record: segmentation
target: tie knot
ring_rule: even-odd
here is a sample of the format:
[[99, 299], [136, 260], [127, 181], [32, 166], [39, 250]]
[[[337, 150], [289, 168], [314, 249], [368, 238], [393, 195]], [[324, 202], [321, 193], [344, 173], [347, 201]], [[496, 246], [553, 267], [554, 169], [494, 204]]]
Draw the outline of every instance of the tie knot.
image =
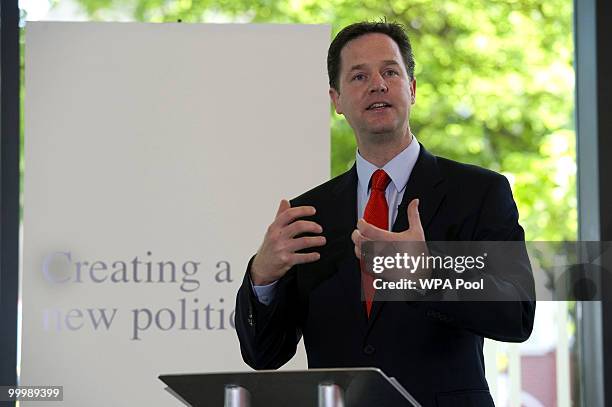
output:
[[373, 174], [371, 180], [371, 188], [377, 190], [381, 191], [385, 191], [390, 181], [388, 174], [382, 169], [377, 169]]

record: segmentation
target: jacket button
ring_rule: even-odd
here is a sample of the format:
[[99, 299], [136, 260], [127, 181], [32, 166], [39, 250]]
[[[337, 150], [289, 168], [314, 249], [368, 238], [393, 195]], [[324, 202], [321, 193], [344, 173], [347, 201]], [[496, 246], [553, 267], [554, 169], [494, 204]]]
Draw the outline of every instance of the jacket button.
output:
[[368, 344], [364, 347], [363, 352], [367, 355], [371, 355], [375, 353], [375, 347], [369, 344]]

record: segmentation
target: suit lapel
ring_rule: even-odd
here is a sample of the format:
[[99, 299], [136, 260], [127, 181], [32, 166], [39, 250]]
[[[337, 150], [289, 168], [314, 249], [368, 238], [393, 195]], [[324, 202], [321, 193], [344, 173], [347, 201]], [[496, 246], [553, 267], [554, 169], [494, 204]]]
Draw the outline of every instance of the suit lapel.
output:
[[357, 176], [356, 165], [353, 165], [333, 192], [336, 203], [336, 207], [341, 209], [335, 214], [336, 218], [329, 224], [334, 224], [338, 228], [334, 232], [334, 243], [338, 245], [340, 255], [336, 259], [335, 261], [338, 272], [343, 281], [343, 285], [346, 289], [345, 294], [349, 302], [349, 306], [352, 311], [359, 315], [360, 327], [365, 336], [368, 322], [362, 297], [361, 277], [360, 272], [359, 262], [354, 253], [354, 246], [351, 239], [351, 234], [356, 227], [357, 219]]
[[[407, 211], [408, 204], [414, 199], [419, 198], [419, 211], [422, 225], [427, 238], [427, 229], [446, 193], [446, 189], [442, 175], [440, 173], [435, 156], [431, 155], [421, 144], [419, 156], [407, 183], [402, 200], [398, 208], [397, 216], [393, 226], [392, 231], [399, 232], [407, 230], [409, 226]], [[375, 301], [372, 308], [371, 315], [368, 322], [368, 332], [376, 321], [385, 303], [384, 301]]]
[[398, 209], [397, 217], [392, 229], [395, 232], [405, 231], [408, 227], [407, 207], [412, 200], [417, 198], [420, 200], [419, 205], [419, 210], [422, 227], [426, 231], [446, 193], [446, 189], [443, 178], [438, 168], [436, 158], [432, 155], [421, 145], [419, 156], [407, 183], [403, 197]]

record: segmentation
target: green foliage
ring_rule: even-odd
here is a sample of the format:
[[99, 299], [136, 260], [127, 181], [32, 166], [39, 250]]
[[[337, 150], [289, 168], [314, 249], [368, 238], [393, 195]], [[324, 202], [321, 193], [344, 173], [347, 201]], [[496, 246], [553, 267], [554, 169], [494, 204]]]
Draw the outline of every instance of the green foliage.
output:
[[[572, 4], [569, 0], [448, 0], [442, 1], [420, 0], [218, 0], [77, 0], [93, 20], [115, 19], [119, 16], [138, 21], [160, 22], [165, 21], [206, 22], [228, 21], [290, 23], [332, 23], [334, 34], [344, 26], [355, 21], [385, 18], [405, 25], [412, 40], [416, 58], [417, 102], [412, 111], [411, 127], [420, 141], [436, 154], [503, 172], [511, 181], [528, 240], [572, 240], [576, 238], [577, 220], [575, 155], [575, 133], [573, 129], [574, 74], [572, 65], [573, 51], [571, 26]], [[343, 119], [332, 114], [332, 174], [336, 175], [349, 168], [354, 158], [355, 143], [351, 130]]]

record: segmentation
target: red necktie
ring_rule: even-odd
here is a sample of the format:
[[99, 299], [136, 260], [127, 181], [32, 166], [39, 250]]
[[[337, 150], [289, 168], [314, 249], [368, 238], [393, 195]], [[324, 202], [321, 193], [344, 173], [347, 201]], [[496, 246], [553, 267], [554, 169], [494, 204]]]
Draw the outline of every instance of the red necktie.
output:
[[[391, 180], [384, 170], [378, 169], [373, 174], [371, 180], [371, 189], [370, 196], [365, 209], [363, 218], [366, 222], [384, 230], [388, 230], [388, 219], [389, 215], [388, 206], [385, 196], [385, 190]], [[375, 291], [373, 284], [374, 276], [365, 272], [363, 262], [361, 268], [362, 283], [366, 305], [367, 314], [369, 318]]]

